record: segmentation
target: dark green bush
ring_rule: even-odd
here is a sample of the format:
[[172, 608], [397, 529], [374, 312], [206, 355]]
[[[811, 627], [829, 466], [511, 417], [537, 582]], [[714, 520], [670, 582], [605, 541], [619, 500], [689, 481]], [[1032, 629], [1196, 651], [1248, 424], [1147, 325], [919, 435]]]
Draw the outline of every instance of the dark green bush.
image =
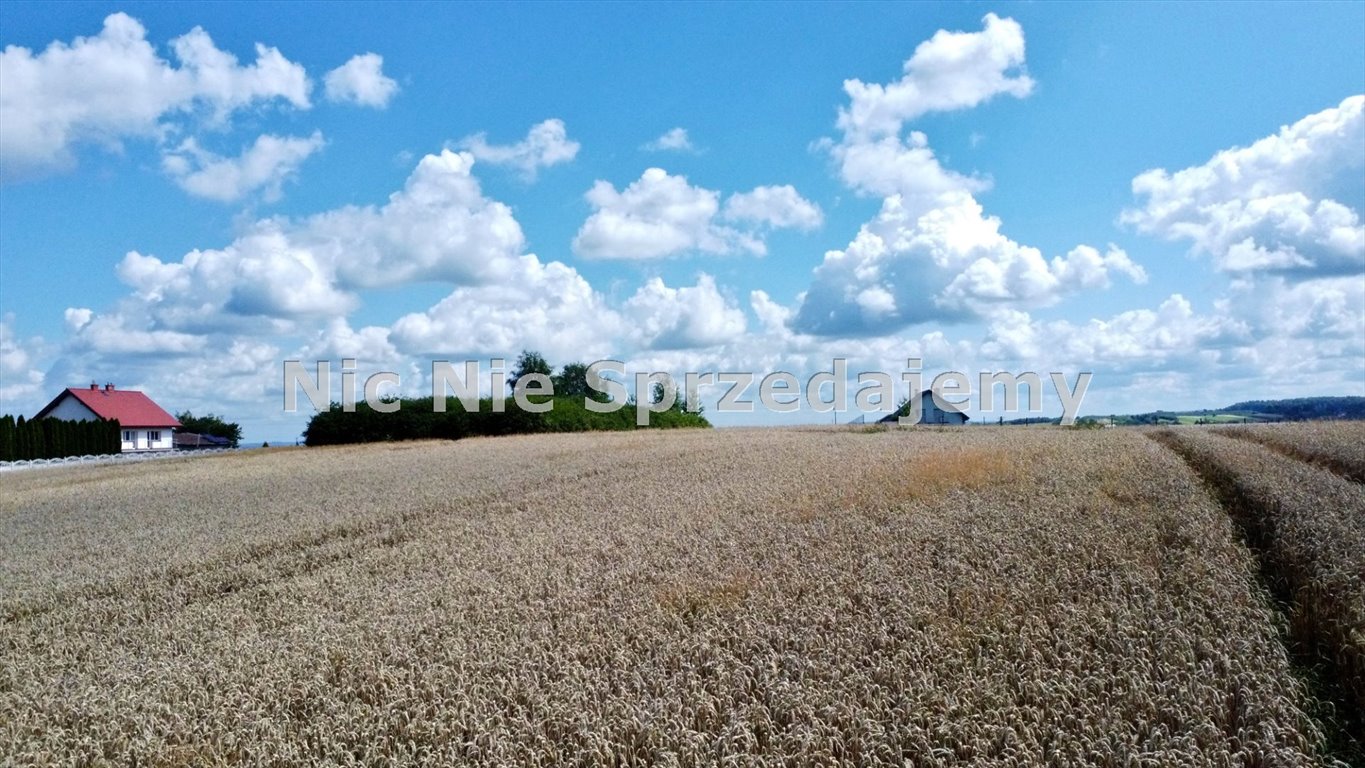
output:
[[[362, 401], [352, 412], [345, 412], [340, 403], [333, 403], [328, 410], [314, 414], [305, 431], [305, 443], [310, 446], [426, 439], [457, 439], [476, 436], [493, 436], [534, 433], [631, 430], [636, 428], [634, 403], [628, 404], [613, 413], [595, 413], [588, 410], [582, 397], [531, 397], [532, 402], [553, 402], [551, 409], [543, 414], [520, 409], [511, 398], [506, 400], [503, 413], [494, 412], [491, 398], [481, 399], [478, 411], [466, 411], [457, 398], [447, 398], [445, 412], [435, 412], [432, 398], [398, 399], [399, 409], [391, 413], [378, 412]], [[710, 427], [703, 415], [676, 408], [650, 415], [649, 428]]]
[[121, 428], [118, 421], [93, 420], [89, 421], [42, 419], [28, 421], [21, 415], [17, 420], [8, 414], [0, 417], [0, 461], [9, 461], [60, 458], [71, 456], [116, 454], [121, 452]]

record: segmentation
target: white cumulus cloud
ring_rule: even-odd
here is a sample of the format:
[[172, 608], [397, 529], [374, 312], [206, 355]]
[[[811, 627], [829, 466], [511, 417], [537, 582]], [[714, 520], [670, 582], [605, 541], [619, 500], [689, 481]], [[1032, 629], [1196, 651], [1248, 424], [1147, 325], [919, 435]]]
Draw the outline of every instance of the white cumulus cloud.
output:
[[648, 151], [669, 151], [694, 152], [695, 148], [689, 137], [687, 129], [680, 127], [674, 127], [646, 144], [642, 147]]
[[1116, 272], [1139, 284], [1147, 280], [1146, 272], [1121, 249], [1111, 246], [1104, 255], [1091, 246], [1078, 246], [1067, 254], [1047, 259], [1038, 249], [1017, 243], [1000, 232], [1001, 219], [985, 214], [979, 202], [965, 190], [941, 196], [936, 206], [920, 213], [906, 207], [898, 194], [885, 199], [877, 217], [863, 225], [848, 247], [826, 253], [793, 321], [799, 331], [832, 336], [859, 336], [889, 333], [907, 325], [930, 321], [964, 321], [992, 314], [1002, 307], [1050, 305], [1075, 292], [1107, 288]]
[[646, 259], [659, 258], [693, 250], [716, 254], [730, 253], [738, 246], [753, 252], [762, 252], [760, 244], [741, 241], [738, 232], [717, 225], [714, 220], [720, 208], [718, 192], [691, 185], [684, 176], [669, 174], [661, 168], [648, 168], [639, 179], [620, 192], [607, 181], [597, 181], [585, 196], [595, 211], [583, 224], [573, 242], [574, 251], [586, 257], [604, 259]]
[[901, 80], [884, 86], [853, 80], [844, 83], [850, 102], [839, 114], [840, 140], [823, 142], [835, 161], [842, 181], [855, 192], [884, 198], [878, 216], [864, 224], [846, 248], [827, 252], [791, 321], [797, 331], [824, 336], [861, 337], [890, 333], [922, 321], [961, 322], [997, 314], [1003, 309], [1048, 306], [1077, 291], [1108, 288], [1115, 273], [1143, 283], [1147, 273], [1121, 249], [1111, 246], [1105, 254], [1083, 244], [1049, 260], [1037, 249], [1004, 236], [1000, 219], [987, 213], [974, 195], [990, 187], [990, 181], [944, 169], [923, 132], [913, 131], [902, 137], [906, 121], [930, 112], [969, 108], [1002, 93], [1022, 98], [1030, 93], [1034, 82], [1022, 72], [1025, 56], [1023, 33], [1016, 21], [986, 15], [983, 31], [967, 33], [941, 31], [915, 49]]
[[897, 134], [904, 122], [930, 112], [956, 110], [975, 106], [1001, 94], [1023, 97], [1031, 93], [1034, 83], [1022, 70], [1025, 62], [1025, 46], [1022, 28], [1012, 19], [1002, 19], [991, 13], [983, 18], [984, 29], [979, 32], [953, 32], [941, 30], [917, 47], [911, 58], [904, 63], [904, 76], [898, 81], [885, 85], [865, 83], [857, 79], [846, 80], [843, 87], [850, 99], [849, 106], [840, 113], [839, 126], [845, 133], [862, 141]]
[[1218, 151], [1206, 164], [1171, 173], [1163, 169], [1150, 170], [1133, 179], [1133, 193], [1144, 200], [1144, 206], [1124, 211], [1120, 220], [1142, 231], [1172, 240], [1188, 240], [1194, 252], [1211, 256], [1218, 268], [1232, 273], [1275, 272], [1307, 277], [1365, 272], [1365, 230], [1358, 212], [1330, 195], [1352, 189], [1359, 195], [1365, 175], [1365, 95], [1348, 97], [1337, 106], [1309, 116], [1247, 146]]
[[383, 56], [372, 52], [354, 56], [343, 65], [327, 72], [323, 79], [326, 98], [334, 102], [347, 102], [380, 109], [384, 108], [398, 91], [398, 82], [382, 74]]
[[921, 210], [931, 208], [941, 195], [961, 191], [976, 193], [991, 189], [990, 180], [960, 174], [943, 167], [929, 145], [927, 135], [918, 131], [911, 131], [905, 139], [894, 135], [866, 141], [848, 139], [830, 148], [838, 164], [841, 181], [861, 195], [885, 196], [900, 195], [905, 205]]
[[396, 366], [404, 361], [389, 339], [389, 329], [381, 326], [367, 326], [357, 330], [352, 328], [345, 318], [335, 317], [327, 321], [326, 325], [317, 331], [301, 353], [300, 360], [338, 360], [349, 358], [357, 360], [361, 367], [380, 365]]
[[805, 199], [790, 185], [776, 186], [760, 186], [749, 192], [732, 194], [726, 201], [723, 215], [729, 220], [759, 224], [775, 228], [793, 228], [809, 231], [817, 228], [823, 223], [823, 214], [819, 206]]
[[36, 410], [36, 401], [43, 396], [42, 387], [44, 376], [37, 363], [38, 348], [42, 346], [42, 340], [37, 338], [23, 339], [14, 331], [14, 316], [8, 313], [0, 318], [0, 413], [16, 414], [28, 410]]
[[179, 66], [173, 66], [147, 41], [145, 27], [125, 13], [108, 15], [98, 36], [76, 38], [70, 43], [55, 41], [39, 54], [22, 46], [7, 46], [0, 56], [0, 176], [8, 179], [72, 165], [72, 147], [85, 142], [117, 148], [123, 139], [133, 137], [156, 138], [165, 132], [168, 117], [201, 112], [211, 122], [222, 123], [232, 112], [261, 102], [282, 101], [300, 109], [308, 109], [311, 84], [303, 67], [285, 58], [278, 50], [258, 43], [254, 63], [241, 65], [233, 54], [217, 48], [207, 32], [198, 27], [170, 42]]
[[194, 138], [185, 139], [177, 148], [163, 152], [162, 168], [186, 191], [195, 196], [225, 202], [233, 202], [259, 190], [266, 201], [275, 201], [281, 197], [284, 182], [294, 176], [304, 161], [324, 145], [322, 134], [316, 130], [310, 137], [284, 137], [267, 134], [263, 135], [236, 157], [224, 157], [201, 148]]
[[[801, 197], [792, 186], [771, 186], [731, 195], [722, 211], [719, 192], [690, 184], [685, 176], [672, 175], [660, 168], [649, 168], [634, 182], [619, 192], [610, 182], [599, 180], [584, 196], [595, 210], [581, 227], [572, 244], [575, 252], [587, 258], [629, 260], [656, 259], [691, 252], [722, 254], [745, 252], [763, 256], [767, 247], [757, 227], [814, 229], [823, 217], [818, 207]], [[721, 221], [748, 226], [728, 226]]]
[[702, 273], [696, 285], [670, 289], [660, 278], [652, 278], [624, 303], [623, 312], [632, 322], [633, 331], [639, 344], [649, 349], [685, 349], [711, 346], [738, 339], [745, 333], [746, 323], [743, 311], [721, 293], [712, 277]]
[[558, 119], [547, 119], [531, 128], [524, 140], [511, 145], [494, 145], [488, 144], [486, 134], [480, 133], [464, 139], [459, 146], [480, 161], [498, 165], [507, 165], [518, 169], [527, 180], [534, 180], [540, 168], [551, 166], [572, 161], [580, 149], [580, 144], [568, 138], [565, 123]]
[[208, 33], [198, 26], [188, 33], [171, 41], [172, 48], [191, 82], [190, 98], [206, 101], [213, 111], [213, 119], [220, 121], [233, 111], [263, 100], [283, 98], [297, 108], [306, 109], [311, 106], [309, 98], [312, 84], [302, 66], [287, 59], [276, 49], [257, 43], [255, 47], [257, 59], [251, 66], [240, 66], [235, 55], [217, 48]]
[[279, 217], [260, 220], [223, 248], [196, 249], [171, 262], [136, 252], [128, 253], [116, 269], [119, 279], [133, 291], [128, 302], [149, 328], [190, 333], [210, 333], [223, 329], [277, 332], [304, 320], [344, 316], [359, 305], [359, 290], [433, 280], [457, 285], [486, 283], [515, 278], [525, 239], [508, 206], [485, 198], [471, 172], [474, 161], [468, 154], [447, 151], [422, 158], [402, 189], [383, 206], [349, 206], [295, 220]]
[[979, 310], [993, 302], [1018, 303], [1038, 302], [1049, 303], [1065, 294], [1085, 289], [1109, 288], [1111, 271], [1123, 274], [1136, 283], [1145, 283], [1147, 278], [1145, 270], [1131, 261], [1125, 252], [1113, 246], [1103, 256], [1093, 247], [1081, 245], [1065, 255], [1045, 261], [1037, 249], [1015, 244], [999, 235], [992, 254], [973, 260], [944, 288], [937, 301], [940, 306], [964, 306]]
[[506, 355], [521, 349], [537, 349], [553, 360], [564, 362], [574, 359], [594, 360], [617, 352], [613, 340], [621, 333], [620, 317], [606, 305], [603, 299], [576, 270], [559, 262], [542, 263], [534, 254], [520, 257], [503, 280], [483, 285], [459, 287], [430, 309], [401, 317], [393, 324], [389, 338], [400, 352], [454, 360], [463, 355]]
[[161, 357], [183, 355], [202, 351], [207, 340], [203, 336], [161, 329], [147, 330], [127, 326], [121, 314], [98, 315], [74, 335], [71, 344], [77, 348], [86, 347], [105, 355], [129, 355], [149, 357]]

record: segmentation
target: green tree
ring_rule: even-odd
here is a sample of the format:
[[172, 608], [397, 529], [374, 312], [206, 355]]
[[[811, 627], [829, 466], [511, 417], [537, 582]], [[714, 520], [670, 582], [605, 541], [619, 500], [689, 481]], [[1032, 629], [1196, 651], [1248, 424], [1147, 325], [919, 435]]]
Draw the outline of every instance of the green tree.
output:
[[514, 390], [517, 382], [523, 377], [529, 374], [538, 373], [550, 377], [553, 373], [553, 369], [541, 354], [535, 351], [523, 350], [520, 354], [513, 368], [509, 373], [507, 382], [509, 387]]
[[0, 418], [0, 461], [13, 461], [16, 457], [16, 440], [14, 419], [9, 413]]
[[607, 399], [606, 393], [590, 388], [587, 380], [588, 366], [580, 361], [564, 365], [558, 375], [552, 378], [556, 397], [571, 397], [577, 400], [586, 398], [605, 403]]
[[233, 448], [237, 447], [242, 437], [242, 431], [239, 424], [227, 422], [221, 417], [211, 413], [201, 417], [196, 417], [188, 410], [177, 415], [177, 419], [181, 424], [181, 431], [190, 433], [214, 436], [228, 440]]
[[32, 431], [29, 427], [25, 417], [21, 414], [18, 418], [16, 425], [15, 436], [15, 443], [14, 460], [26, 460], [34, 458], [32, 454], [31, 435]]
[[45, 442], [45, 458], [57, 458], [71, 455], [68, 451], [67, 433], [75, 431], [69, 429], [69, 423], [53, 419], [43, 419]]
[[[681, 412], [685, 411], [686, 407], [686, 395], [683, 387], [679, 386], [675, 390], [673, 403], [670, 410]], [[655, 404], [659, 403], [663, 400], [666, 393], [664, 383], [660, 381], [655, 381], [651, 387], [650, 402]]]
[[102, 421], [85, 421], [69, 424], [69, 439], [64, 449], [67, 455], [97, 455], [102, 453], [103, 445], [97, 437], [103, 433], [104, 425]]

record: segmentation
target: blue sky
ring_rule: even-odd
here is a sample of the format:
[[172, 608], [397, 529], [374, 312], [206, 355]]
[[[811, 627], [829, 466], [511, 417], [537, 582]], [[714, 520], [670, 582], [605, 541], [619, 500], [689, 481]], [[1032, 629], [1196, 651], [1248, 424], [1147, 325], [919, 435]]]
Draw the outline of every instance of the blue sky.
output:
[[[554, 362], [615, 356], [633, 369], [812, 373], [845, 356], [851, 370], [902, 371], [905, 357], [923, 357], [925, 369], [1095, 372], [1083, 413], [1216, 406], [1245, 398], [1365, 393], [1365, 138], [1365, 4], [476, 4], [9, 4], [0, 13], [0, 410], [31, 414], [64, 387], [100, 380], [143, 389], [172, 410], [216, 411], [245, 424], [249, 439], [290, 439], [308, 415], [281, 412], [281, 361], [359, 358], [361, 371], [396, 370], [408, 391], [426, 392], [430, 358], [483, 359], [536, 347]], [[719, 424], [826, 420], [808, 412], [716, 417]]]

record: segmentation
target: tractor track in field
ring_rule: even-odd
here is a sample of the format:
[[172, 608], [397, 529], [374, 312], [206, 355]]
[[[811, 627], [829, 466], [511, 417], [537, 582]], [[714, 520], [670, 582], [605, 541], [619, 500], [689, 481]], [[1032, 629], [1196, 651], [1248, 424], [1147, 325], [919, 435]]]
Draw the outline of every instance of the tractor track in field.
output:
[[251, 544], [206, 561], [174, 564], [136, 574], [90, 582], [44, 595], [42, 599], [24, 598], [0, 602], [0, 630], [17, 627], [77, 602], [116, 625], [138, 625], [161, 614], [104, 612], [99, 608], [137, 594], [139, 603], [159, 606], [164, 611], [175, 611], [309, 575], [361, 557], [368, 552], [398, 547], [412, 540], [454, 510], [481, 509], [485, 515], [527, 509], [529, 499], [551, 490], [591, 481], [603, 472], [602, 468], [590, 467], [552, 479], [548, 484], [455, 498], [445, 504], [430, 504], [422, 508], [351, 523], [340, 524], [300, 536]]
[[[1283, 552], [1279, 503], [1251, 485], [1234, 467], [1220, 461], [1216, 452], [1183, 439], [1177, 430], [1165, 429], [1147, 433], [1150, 438], [1179, 456], [1203, 481], [1208, 490], [1228, 514], [1258, 566], [1258, 587], [1275, 611], [1287, 655], [1307, 694], [1307, 709], [1322, 730], [1325, 738], [1324, 756], [1347, 765], [1365, 765], [1365, 723], [1358, 698], [1365, 682], [1357, 678], [1360, 671], [1342, 659], [1341, 634], [1310, 619], [1320, 615], [1321, 606], [1310, 604], [1318, 588], [1304, 577], [1303, 569]], [[1220, 432], [1213, 437], [1242, 443], [1296, 464], [1359, 485], [1354, 478], [1283, 448], [1240, 433], [1232, 437]]]
[[1365, 484], [1365, 466], [1358, 462], [1345, 461], [1339, 458], [1297, 450], [1286, 444], [1267, 439], [1254, 432], [1237, 429], [1219, 430], [1217, 434], [1256, 444], [1290, 459], [1329, 471], [1349, 481], [1359, 484]]

